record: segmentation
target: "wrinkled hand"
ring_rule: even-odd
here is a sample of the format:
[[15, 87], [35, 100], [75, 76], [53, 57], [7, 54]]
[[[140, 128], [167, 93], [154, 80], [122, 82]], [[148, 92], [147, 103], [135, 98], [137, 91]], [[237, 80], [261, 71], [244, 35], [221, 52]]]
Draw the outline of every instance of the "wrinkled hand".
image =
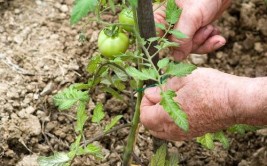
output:
[[[200, 1], [194, 0], [176, 0], [176, 4], [183, 9], [179, 22], [175, 25], [174, 29], [179, 30], [188, 36], [189, 39], [179, 40], [172, 36], [170, 36], [170, 40], [181, 44], [180, 48], [175, 48], [173, 51], [173, 55], [176, 60], [181, 60], [185, 58], [190, 53], [200, 53], [198, 54], [207, 53], [213, 51], [223, 46], [226, 42], [225, 38], [221, 37], [219, 29], [210, 24], [219, 17], [220, 17], [223, 12], [230, 4], [231, 0], [198, 0]], [[162, 6], [154, 12], [155, 22], [166, 24], [165, 17], [166, 17], [165, 12], [165, 6]]]
[[235, 81], [236, 76], [233, 76], [213, 69], [203, 68], [198, 68], [189, 76], [182, 78], [175, 77], [169, 80], [164, 88], [165, 90], [170, 89], [175, 91], [177, 95], [175, 99], [180, 105], [183, 111], [187, 112], [189, 124], [189, 132], [187, 133], [183, 132], [173, 121], [163, 109], [163, 108], [159, 103], [161, 99], [159, 88], [150, 88], [146, 90], [141, 105], [141, 122], [153, 135], [162, 139], [173, 140], [183, 140], [192, 138], [198, 136], [200, 136], [208, 132], [215, 132], [235, 124], [235, 115], [231, 108], [232, 103], [228, 103], [233, 99], [229, 99], [229, 94], [230, 88], [228, 83]]

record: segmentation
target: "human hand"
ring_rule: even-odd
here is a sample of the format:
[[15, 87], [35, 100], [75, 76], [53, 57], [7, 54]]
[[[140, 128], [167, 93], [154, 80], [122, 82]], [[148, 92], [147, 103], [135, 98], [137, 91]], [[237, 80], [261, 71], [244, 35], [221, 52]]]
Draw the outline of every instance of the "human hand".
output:
[[165, 90], [170, 89], [175, 91], [177, 95], [175, 99], [180, 105], [182, 110], [185, 111], [188, 116], [189, 126], [189, 132], [187, 133], [183, 132], [173, 121], [169, 116], [167, 112], [164, 111], [162, 106], [159, 104], [161, 99], [159, 88], [150, 88], [146, 90], [141, 103], [141, 122], [153, 135], [162, 139], [173, 140], [184, 140], [203, 135], [208, 132], [215, 132], [226, 128], [236, 123], [235, 113], [231, 107], [233, 99], [229, 97], [229, 91], [231, 91], [232, 82], [236, 81], [236, 76], [231, 75], [217, 71], [217, 70], [205, 68], [198, 68], [189, 76], [182, 78], [176, 78], [178, 77], [171, 78], [163, 88]]
[[[173, 55], [176, 60], [181, 60], [185, 58], [190, 53], [197, 53], [201, 54], [210, 52], [215, 50], [223, 46], [226, 42], [225, 38], [220, 35], [219, 29], [210, 24], [219, 17], [220, 17], [223, 12], [230, 4], [231, 0], [202, 0], [198, 1], [194, 0], [176, 0], [176, 4], [183, 9], [179, 22], [173, 28], [179, 30], [188, 36], [188, 39], [178, 40], [174, 36], [170, 36], [170, 40], [181, 44], [180, 48], [173, 48]], [[166, 17], [165, 12], [165, 6], [163, 6], [154, 12], [155, 22], [164, 24], [166, 23], [165, 18]]]

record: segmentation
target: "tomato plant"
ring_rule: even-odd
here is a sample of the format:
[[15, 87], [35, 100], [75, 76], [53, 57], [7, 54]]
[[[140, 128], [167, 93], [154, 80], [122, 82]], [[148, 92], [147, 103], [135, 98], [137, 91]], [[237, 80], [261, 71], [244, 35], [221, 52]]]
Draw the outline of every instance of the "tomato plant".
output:
[[114, 27], [109, 27], [102, 30], [99, 35], [98, 40], [98, 45], [100, 53], [105, 56], [111, 58], [109, 57], [113, 57], [117, 55], [125, 53], [129, 46], [129, 39], [127, 35], [123, 32], [121, 32], [117, 26], [112, 26]]
[[[164, 91], [162, 87], [166, 82], [169, 77], [183, 77], [191, 73], [197, 67], [191, 64], [181, 62], [177, 63], [168, 58], [164, 58], [156, 62], [152, 60], [163, 50], [174, 47], [178, 47], [179, 44], [168, 40], [167, 35], [171, 34], [175, 37], [179, 39], [186, 37], [182, 32], [173, 29], [183, 11], [176, 5], [175, 0], [170, 0], [160, 3], [162, 0], [157, 0], [161, 5], [166, 5], [166, 25], [154, 23], [154, 19], [148, 20], [142, 17], [146, 15], [153, 17], [152, 1], [136, 0], [123, 0], [119, 2], [112, 0], [76, 0], [71, 15], [71, 23], [76, 24], [90, 12], [95, 14], [93, 18], [87, 19], [106, 27], [100, 32], [98, 40], [98, 47], [99, 51], [103, 56], [96, 54], [91, 55], [87, 68], [87, 71], [89, 76], [88, 80], [82, 83], [77, 83], [72, 85], [55, 95], [53, 99], [55, 104], [60, 111], [76, 108], [76, 118], [75, 131], [77, 135], [76, 139], [71, 145], [68, 152], [55, 152], [53, 156], [47, 157], [39, 157], [38, 161], [40, 166], [61, 165], [71, 165], [76, 157], [82, 155], [92, 155], [98, 158], [104, 158], [101, 152], [101, 148], [91, 143], [110, 133], [126, 127], [130, 127], [129, 136], [124, 151], [122, 164], [125, 166], [131, 165], [133, 150], [137, 140], [140, 110], [140, 105], [144, 89], [151, 86], [158, 86], [162, 89], [161, 94], [162, 99], [160, 103], [164, 109], [178, 126], [185, 132], [190, 130], [187, 115], [181, 108], [179, 103], [175, 102], [176, 93], [171, 90]], [[134, 111], [132, 119], [126, 119], [127, 116], [119, 115], [113, 116], [108, 124], [103, 125], [102, 121], [106, 115], [104, 108], [104, 103], [98, 102], [92, 112], [88, 112], [88, 103], [99, 91], [107, 93], [129, 105]], [[228, 142], [222, 131], [217, 133], [210, 133], [196, 140], [209, 148], [213, 146], [213, 141], [218, 140], [227, 148]], [[151, 166], [156, 166], [159, 157], [163, 163], [169, 163], [173, 166], [178, 164], [177, 160], [168, 161], [170, 156], [166, 154], [166, 145], [162, 145], [159, 150], [151, 160]], [[123, 8], [119, 16], [119, 22], [110, 23], [102, 19], [101, 15], [105, 12], [115, 13]], [[84, 135], [84, 127], [94, 124], [102, 134], [88, 138]], [[147, 37], [143, 32], [155, 32], [155, 26], [166, 33], [161, 37], [153, 36]], [[133, 37], [132, 50], [127, 51], [129, 44], [129, 39], [127, 33], [133, 33]], [[130, 95], [131, 101], [126, 101], [122, 96], [126, 94]], [[140, 22], [144, 24], [149, 21], [154, 26], [138, 25]], [[143, 5], [146, 5], [145, 9], [150, 9], [147, 11], [138, 10]], [[144, 85], [148, 81], [153, 81], [153, 85]], [[122, 32], [119, 27], [121, 27], [129, 32]], [[118, 122], [122, 124], [115, 127]], [[152, 35], [157, 33], [151, 33]], [[129, 123], [125, 122], [132, 121]]]

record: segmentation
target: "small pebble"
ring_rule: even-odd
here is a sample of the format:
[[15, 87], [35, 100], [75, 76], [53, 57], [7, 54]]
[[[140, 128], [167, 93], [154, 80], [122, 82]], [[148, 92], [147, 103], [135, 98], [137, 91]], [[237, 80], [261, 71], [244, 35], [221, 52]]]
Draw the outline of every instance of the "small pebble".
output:
[[68, 12], [68, 6], [67, 5], [63, 5], [60, 7], [60, 11], [64, 13]]

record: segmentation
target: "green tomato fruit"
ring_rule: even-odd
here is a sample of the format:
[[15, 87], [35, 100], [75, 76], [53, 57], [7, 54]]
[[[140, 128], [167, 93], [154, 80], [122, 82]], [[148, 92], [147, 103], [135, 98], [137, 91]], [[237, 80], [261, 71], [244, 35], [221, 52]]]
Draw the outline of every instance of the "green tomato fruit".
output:
[[100, 53], [105, 56], [110, 58], [115, 57], [115, 56], [120, 54], [125, 53], [129, 46], [129, 40], [128, 36], [124, 33], [119, 31], [118, 29], [112, 30], [110, 29], [112, 28], [104, 28], [100, 33], [98, 39], [98, 45]]
[[119, 15], [119, 23], [124, 24], [129, 24], [127, 25], [123, 25], [122, 28], [129, 32], [133, 32], [133, 27], [135, 24], [133, 16], [133, 13], [131, 9], [127, 8], [126, 8], [122, 10]]

